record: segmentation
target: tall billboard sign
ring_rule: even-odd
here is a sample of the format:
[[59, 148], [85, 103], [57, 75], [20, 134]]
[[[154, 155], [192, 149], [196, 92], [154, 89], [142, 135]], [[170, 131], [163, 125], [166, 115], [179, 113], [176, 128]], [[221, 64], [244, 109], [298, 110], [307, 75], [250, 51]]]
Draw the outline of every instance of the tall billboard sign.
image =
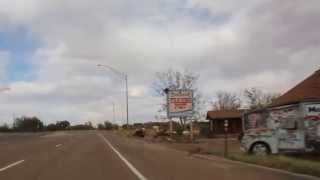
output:
[[168, 90], [167, 93], [167, 107], [168, 118], [190, 117], [194, 116], [193, 115], [194, 110], [193, 97], [193, 91], [191, 90]]

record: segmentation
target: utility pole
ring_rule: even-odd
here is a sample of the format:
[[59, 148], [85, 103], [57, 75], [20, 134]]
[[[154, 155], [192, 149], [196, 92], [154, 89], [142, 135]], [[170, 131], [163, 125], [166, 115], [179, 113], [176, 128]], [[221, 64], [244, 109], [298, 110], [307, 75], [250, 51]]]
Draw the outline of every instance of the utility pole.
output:
[[169, 116], [169, 107], [168, 102], [169, 96], [168, 92], [169, 94], [169, 88], [167, 88], [163, 90], [167, 97], [166, 96], [167, 102], [167, 117], [169, 120], [169, 130], [170, 138], [174, 137], [173, 136], [173, 124], [172, 117]]
[[115, 104], [116, 103], [112, 102], [113, 108], [113, 123], [117, 123], [115, 121]]
[[224, 145], [225, 145], [224, 150], [224, 157], [228, 157], [228, 130], [229, 122], [230, 121], [226, 120], [224, 122], [225, 138]]
[[191, 142], [194, 142], [194, 135], [193, 132], [194, 134], [193, 125], [193, 119], [191, 119], [190, 124], [190, 138]]
[[172, 139], [173, 135], [173, 123], [172, 118], [169, 118], [169, 130], [170, 136]]
[[129, 100], [128, 87], [128, 79], [127, 74], [125, 74], [125, 78], [126, 90], [126, 112], [127, 124], [127, 128], [129, 128], [129, 105], [128, 98]]

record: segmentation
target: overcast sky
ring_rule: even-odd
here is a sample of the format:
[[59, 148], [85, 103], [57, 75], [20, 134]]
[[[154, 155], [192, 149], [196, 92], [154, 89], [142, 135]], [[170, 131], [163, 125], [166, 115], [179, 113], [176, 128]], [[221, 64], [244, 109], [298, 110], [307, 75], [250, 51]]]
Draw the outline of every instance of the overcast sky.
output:
[[112, 101], [116, 106], [117, 123], [125, 122], [125, 101], [123, 80], [108, 69], [99, 69], [96, 65], [100, 63], [109, 65], [128, 74], [130, 93], [130, 117], [133, 122], [153, 121], [161, 100], [154, 96], [151, 86], [155, 72], [164, 71], [169, 68], [180, 70], [187, 69], [200, 75], [199, 88], [206, 97], [212, 98], [217, 90], [225, 90], [238, 92], [249, 87], [257, 87], [269, 92], [284, 92], [320, 67], [320, 0], [249, 0], [245, 1], [233, 0], [90, 0], [0, 0], [0, 87], [11, 87], [10, 91], [0, 92], [0, 124], [5, 122], [12, 123], [12, 117], [24, 115], [36, 115], [47, 123], [63, 120], [79, 123], [90, 120], [95, 123], [112, 118]]

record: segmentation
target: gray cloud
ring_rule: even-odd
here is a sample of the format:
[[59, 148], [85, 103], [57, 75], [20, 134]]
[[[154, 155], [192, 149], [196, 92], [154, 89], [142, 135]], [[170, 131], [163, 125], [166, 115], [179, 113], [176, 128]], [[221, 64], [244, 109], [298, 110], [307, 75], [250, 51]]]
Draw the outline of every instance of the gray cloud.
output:
[[10, 24], [10, 27], [23, 26], [33, 32], [37, 38], [43, 41], [43, 46], [37, 50], [31, 60], [36, 79], [28, 82], [11, 82], [11, 86], [17, 88], [0, 96], [7, 105], [0, 105], [0, 117], [10, 118], [13, 111], [18, 114], [39, 113], [47, 122], [60, 119], [69, 119], [76, 123], [90, 119], [96, 122], [112, 118], [111, 102], [117, 102], [119, 118], [123, 123], [125, 106], [124, 102], [123, 81], [115, 74], [107, 70], [97, 69], [96, 63], [109, 64], [129, 75], [130, 95], [130, 115], [134, 121], [139, 122], [153, 119], [161, 100], [153, 96], [150, 86], [155, 72], [170, 68], [191, 70], [200, 75], [199, 89], [208, 97], [212, 97], [214, 92], [221, 89], [237, 91], [254, 86], [270, 91], [281, 92], [289, 88], [319, 67], [320, 47], [320, 39], [318, 35], [320, 11], [319, 1], [314, 0], [306, 1], [260, 1], [250, 0], [246, 3], [228, 0], [211, 0], [167, 1], [144, 0], [137, 3], [128, 0], [116, 1], [81, 0], [59, 1], [45, 1], [31, 0], [25, 8], [19, 1], [1, 1], [0, 8], [0, 27]]

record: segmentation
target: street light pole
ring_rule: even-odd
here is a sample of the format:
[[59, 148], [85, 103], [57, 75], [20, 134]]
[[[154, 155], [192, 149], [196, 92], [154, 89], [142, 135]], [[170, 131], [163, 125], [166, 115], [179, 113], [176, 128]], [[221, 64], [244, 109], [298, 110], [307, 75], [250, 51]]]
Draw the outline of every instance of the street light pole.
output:
[[115, 116], [115, 104], [116, 103], [112, 102], [113, 108], [113, 123], [116, 123]]
[[101, 67], [107, 68], [116, 73], [122, 77], [124, 77], [125, 81], [125, 85], [126, 91], [125, 89], [126, 99], [126, 119], [127, 129], [129, 126], [129, 99], [128, 84], [128, 78], [127, 74], [124, 73], [119, 71], [116, 69], [108, 65], [105, 65], [99, 64], [96, 66]]
[[228, 157], [228, 131], [229, 121], [227, 120], [225, 120], [224, 123], [225, 136], [225, 140], [224, 145], [225, 145], [224, 150], [224, 157]]
[[126, 88], [126, 110], [127, 124], [127, 128], [129, 128], [129, 105], [128, 98], [129, 100], [128, 87], [128, 79], [127, 74], [125, 74], [125, 78]]

